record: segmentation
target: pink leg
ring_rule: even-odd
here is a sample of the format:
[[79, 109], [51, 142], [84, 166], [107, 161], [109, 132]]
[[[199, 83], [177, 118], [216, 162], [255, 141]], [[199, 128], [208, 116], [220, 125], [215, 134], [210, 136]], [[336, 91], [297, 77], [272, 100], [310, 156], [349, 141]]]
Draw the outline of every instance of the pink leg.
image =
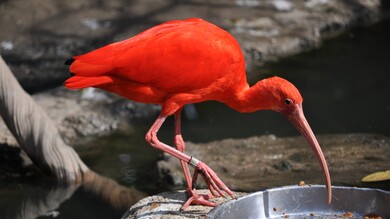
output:
[[[202, 162], [190, 156], [159, 141], [157, 137], [157, 133], [168, 116], [161, 114], [156, 120], [146, 135], [146, 141], [150, 143], [150, 145], [175, 157], [186, 164], [191, 164], [195, 167], [195, 171], [194, 175], [201, 173], [209, 187], [212, 188], [211, 191], [215, 191], [222, 196], [225, 197], [225, 196], [221, 190], [223, 190], [233, 198], [235, 198], [233, 192], [229, 189], [226, 186], [219, 178], [212, 169]], [[185, 208], [192, 203], [204, 205], [209, 206], [215, 206], [216, 204], [206, 200], [204, 196], [200, 196], [193, 192], [193, 196], [184, 204], [183, 208]], [[192, 192], [192, 180], [186, 182], [187, 183]], [[181, 135], [177, 139], [182, 141]], [[183, 167], [186, 167], [183, 169], [188, 169], [188, 165]], [[188, 170], [184, 170], [184, 174], [190, 174], [185, 172]], [[180, 135], [180, 126], [178, 126], [179, 133]], [[180, 117], [178, 121], [180, 123]], [[187, 180], [187, 175], [185, 179]]]
[[[175, 118], [175, 130], [174, 143], [176, 147], [180, 152], [184, 152], [185, 148], [185, 144], [181, 134], [181, 110], [183, 109], [180, 109], [174, 114]], [[189, 164], [184, 161], [180, 160], [180, 161], [187, 184], [188, 190], [192, 190], [192, 181], [189, 170], [188, 165]]]
[[[207, 200], [211, 199], [209, 198], [213, 198], [213, 195], [199, 195], [195, 188], [196, 180], [196, 178], [194, 182], [192, 181], [188, 165], [189, 164], [181, 160], [180, 161], [186, 181], [187, 185], [187, 192], [189, 196], [189, 198], [182, 208], [183, 210], [188, 207], [191, 203], [197, 204], [201, 204], [209, 206], [216, 206], [216, 204]], [[181, 132], [181, 110], [183, 109], [180, 109], [174, 114], [175, 118], [175, 132], [174, 143], [176, 147], [180, 152], [184, 152], [185, 148], [185, 143], [182, 137]], [[211, 192], [215, 191], [213, 190], [211, 186], [209, 186]]]

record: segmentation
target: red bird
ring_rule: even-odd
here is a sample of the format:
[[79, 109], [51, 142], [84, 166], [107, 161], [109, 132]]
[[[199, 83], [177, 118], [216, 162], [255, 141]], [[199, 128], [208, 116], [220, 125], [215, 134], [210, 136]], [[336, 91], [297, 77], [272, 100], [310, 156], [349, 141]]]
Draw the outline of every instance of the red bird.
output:
[[[244, 57], [237, 41], [226, 31], [206, 21], [196, 18], [192, 19], [171, 21], [153, 27], [129, 39], [111, 44], [79, 56], [75, 56], [65, 63], [70, 65], [71, 77], [64, 82], [65, 86], [70, 89], [79, 89], [89, 87], [95, 87], [118, 94], [131, 100], [145, 103], [160, 104], [162, 108], [160, 114], [146, 135], [146, 140], [151, 146], [168, 153], [179, 159], [187, 182], [188, 201], [183, 205], [183, 209], [192, 203], [210, 206], [217, 206], [208, 199], [214, 195], [224, 196], [223, 190], [234, 199], [234, 194], [219, 178], [214, 171], [204, 163], [193, 157], [184, 153], [185, 145], [181, 133], [181, 112], [184, 105], [212, 100], [219, 101], [240, 112], [245, 113], [254, 112], [260, 110], [272, 110], [281, 113], [289, 119], [310, 144], [322, 167], [325, 178], [329, 204], [331, 200], [331, 185], [330, 176], [327, 164], [321, 149], [313, 133], [304, 116], [302, 108], [302, 96], [295, 86], [286, 80], [278, 77], [273, 77], [261, 80], [251, 87], [247, 84]], [[175, 127], [174, 148], [159, 141], [157, 133], [167, 117], [173, 114], [175, 118]], [[203, 176], [212, 194], [208, 195], [199, 195], [194, 187], [199, 172]], [[189, 164], [196, 168], [192, 179], [190, 175]]]

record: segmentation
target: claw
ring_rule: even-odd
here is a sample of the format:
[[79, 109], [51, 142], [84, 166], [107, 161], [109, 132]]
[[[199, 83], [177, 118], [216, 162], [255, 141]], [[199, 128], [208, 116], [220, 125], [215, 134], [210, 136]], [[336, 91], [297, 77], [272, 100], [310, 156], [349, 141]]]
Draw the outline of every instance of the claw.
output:
[[212, 169], [202, 162], [198, 160], [198, 164], [196, 165], [193, 177], [193, 187], [194, 189], [198, 174], [201, 173], [210, 191], [213, 195], [218, 195], [222, 197], [226, 198], [226, 196], [224, 192], [226, 192], [230, 197], [235, 198], [234, 193], [221, 181], [217, 175]]
[[210, 186], [208, 184], [208, 187], [211, 193], [210, 195], [212, 195], [213, 197], [217, 197], [220, 195], [214, 190], [216, 189], [214, 189]]
[[180, 209], [180, 211], [184, 211], [189, 205], [194, 204], [201, 205], [205, 206], [214, 207], [218, 206], [218, 204], [210, 201], [208, 200], [214, 197], [210, 196], [211, 195], [199, 195], [196, 190], [191, 190], [193, 191], [187, 191], [190, 197], [184, 204]]
[[192, 179], [192, 190], [194, 190], [196, 186], [196, 183], [198, 175], [198, 169], [195, 168], [194, 173]]

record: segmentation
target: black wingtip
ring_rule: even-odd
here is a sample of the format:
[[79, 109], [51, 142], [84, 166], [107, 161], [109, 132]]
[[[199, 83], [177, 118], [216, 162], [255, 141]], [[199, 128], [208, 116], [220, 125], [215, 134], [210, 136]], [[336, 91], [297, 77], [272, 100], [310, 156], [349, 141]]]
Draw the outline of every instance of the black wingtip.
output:
[[66, 65], [70, 65], [76, 60], [73, 58], [69, 58], [71, 59], [66, 60], [64, 64]]

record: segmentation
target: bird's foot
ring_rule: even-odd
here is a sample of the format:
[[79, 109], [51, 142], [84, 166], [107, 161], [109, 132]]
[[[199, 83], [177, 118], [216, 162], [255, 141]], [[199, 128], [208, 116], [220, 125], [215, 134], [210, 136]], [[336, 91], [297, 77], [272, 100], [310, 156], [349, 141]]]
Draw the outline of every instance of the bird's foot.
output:
[[194, 189], [197, 179], [199, 172], [203, 177], [211, 193], [216, 196], [220, 196], [226, 198], [226, 196], [222, 191], [226, 192], [229, 196], [235, 199], [235, 196], [233, 192], [221, 181], [217, 175], [212, 169], [202, 162], [201, 161], [197, 161], [192, 181], [193, 185], [192, 185]]
[[195, 188], [191, 190], [187, 190], [187, 192], [189, 196], [189, 198], [184, 204], [181, 208], [181, 210], [185, 210], [189, 205], [193, 204], [206, 206], [213, 207], [217, 206], [219, 204], [209, 201], [212, 198], [214, 198], [214, 195], [210, 194], [202, 195], [204, 194], [198, 194], [198, 193]]

